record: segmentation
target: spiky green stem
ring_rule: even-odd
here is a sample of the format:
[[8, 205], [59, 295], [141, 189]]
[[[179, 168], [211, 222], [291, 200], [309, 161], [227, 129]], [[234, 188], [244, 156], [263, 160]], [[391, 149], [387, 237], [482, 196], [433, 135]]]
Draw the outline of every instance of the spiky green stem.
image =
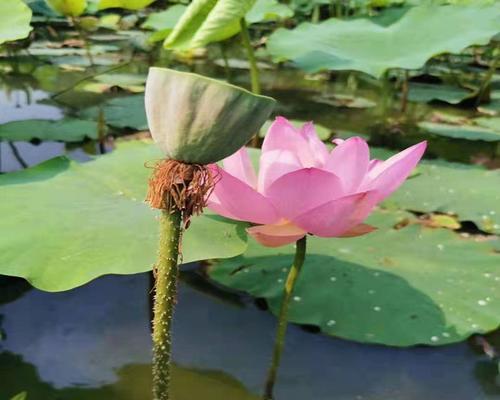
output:
[[170, 400], [170, 383], [171, 341], [171, 329], [177, 292], [179, 246], [181, 237], [181, 228], [182, 214], [178, 211], [173, 213], [163, 210], [160, 217], [160, 236], [158, 258], [156, 266], [156, 276], [154, 310], [153, 329], [153, 400]]
[[287, 319], [290, 302], [296, 283], [298, 277], [300, 273], [305, 259], [306, 251], [306, 236], [296, 242], [296, 249], [294, 261], [288, 274], [284, 289], [284, 292], [279, 314], [278, 327], [274, 345], [272, 362], [268, 372], [263, 399], [264, 400], [273, 400], [273, 392], [280, 364], [284, 347], [287, 328]]

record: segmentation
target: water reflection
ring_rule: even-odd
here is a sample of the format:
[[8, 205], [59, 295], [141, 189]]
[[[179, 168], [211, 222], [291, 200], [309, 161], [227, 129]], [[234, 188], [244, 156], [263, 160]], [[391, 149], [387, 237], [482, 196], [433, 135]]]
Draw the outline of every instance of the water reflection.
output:
[[[29, 389], [25, 383], [35, 380], [41, 392], [35, 399], [93, 399], [106, 395], [109, 400], [147, 399], [149, 395], [149, 377], [150, 341], [148, 307], [148, 276], [143, 274], [129, 277], [106, 277], [73, 291], [51, 294], [32, 290], [13, 302], [0, 306], [0, 313], [4, 315], [3, 328], [7, 334], [6, 340], [0, 343], [4, 358], [0, 358], [0, 398]], [[467, 343], [435, 348], [422, 347], [403, 349], [364, 345], [312, 334], [294, 326], [290, 331], [277, 391], [277, 400], [330, 399], [411, 400], [433, 399], [456, 400], [487, 400], [499, 398], [500, 392], [493, 379], [492, 367], [487, 358], [476, 352]], [[220, 399], [253, 399], [247, 391], [259, 394], [269, 358], [274, 334], [275, 319], [269, 313], [260, 311], [246, 300], [243, 305], [216, 297], [216, 291], [201, 291], [182, 284], [174, 328], [174, 361], [189, 370], [178, 374], [179, 390], [176, 399], [206, 398], [208, 381], [220, 386], [225, 382], [232, 382], [228, 393], [215, 391]], [[228, 375], [245, 385], [245, 390]], [[223, 375], [199, 371], [220, 371]]]

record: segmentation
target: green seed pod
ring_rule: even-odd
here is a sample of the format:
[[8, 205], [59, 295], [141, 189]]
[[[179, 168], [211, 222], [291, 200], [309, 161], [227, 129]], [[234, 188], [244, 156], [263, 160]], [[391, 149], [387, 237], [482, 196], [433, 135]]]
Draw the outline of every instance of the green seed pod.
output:
[[205, 164], [214, 163], [232, 154], [248, 142], [251, 137], [255, 135], [270, 115], [275, 105], [275, 100], [268, 97], [255, 95], [244, 89], [212, 79], [193, 74], [155, 67], [150, 69], [146, 85], [145, 104], [149, 127], [154, 140], [165, 154], [166, 158], [193, 164]]

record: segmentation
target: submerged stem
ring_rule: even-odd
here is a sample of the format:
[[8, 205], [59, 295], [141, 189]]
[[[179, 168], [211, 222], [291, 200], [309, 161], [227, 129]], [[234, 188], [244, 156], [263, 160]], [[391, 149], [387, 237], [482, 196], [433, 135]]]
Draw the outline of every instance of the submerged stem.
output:
[[177, 292], [179, 246], [181, 237], [182, 212], [178, 211], [172, 212], [168, 210], [162, 210], [160, 218], [160, 237], [158, 259], [155, 272], [156, 276], [153, 327], [153, 400], [170, 400], [170, 372], [171, 350], [171, 329]]
[[296, 249], [294, 261], [291, 267], [285, 284], [284, 293], [280, 309], [278, 323], [278, 327], [274, 345], [272, 362], [268, 372], [263, 399], [264, 400], [273, 400], [273, 391], [284, 347], [287, 328], [287, 319], [290, 302], [296, 283], [298, 277], [300, 273], [305, 259], [306, 251], [306, 236], [296, 242]]

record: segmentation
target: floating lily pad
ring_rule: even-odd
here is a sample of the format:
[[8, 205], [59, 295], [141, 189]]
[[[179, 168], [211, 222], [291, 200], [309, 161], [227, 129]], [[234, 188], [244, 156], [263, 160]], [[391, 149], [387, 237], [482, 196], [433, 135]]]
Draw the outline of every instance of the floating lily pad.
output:
[[[407, 346], [420, 344], [440, 345], [461, 341], [474, 333], [493, 331], [500, 324], [500, 254], [494, 252], [492, 243], [464, 239], [448, 229], [432, 229], [417, 225], [410, 225], [399, 230], [392, 227], [401, 219], [408, 216], [403, 213], [388, 213], [378, 212], [369, 219], [369, 223], [379, 227], [379, 231], [362, 237], [347, 239], [323, 239], [309, 236], [306, 261], [292, 298], [289, 320], [296, 323], [318, 326], [324, 333], [356, 341], [397, 346]], [[284, 283], [294, 252], [293, 245], [276, 249], [265, 248], [250, 240], [248, 250], [244, 255], [217, 263], [209, 269], [210, 277], [218, 283], [230, 288], [245, 291], [253, 296], [266, 299], [272, 312], [277, 314], [282, 297]]]
[[87, 138], [96, 139], [98, 135], [97, 123], [93, 121], [67, 118], [62, 120], [53, 121], [49, 120], [31, 120], [15, 121], [0, 125], [0, 138], [12, 141], [29, 141], [33, 139], [70, 142], [78, 142]]
[[[161, 152], [151, 143], [133, 141], [120, 144], [116, 151], [82, 165], [59, 159], [37, 166], [36, 173], [29, 169], [15, 174], [15, 182], [7, 175], [0, 176], [0, 185], [4, 183], [0, 200], [0, 212], [2, 216], [2, 229], [9, 234], [0, 236], [0, 274], [23, 277], [40, 289], [51, 291], [59, 291], [73, 288], [105, 274], [131, 274], [150, 270], [156, 258], [158, 224], [154, 212], [143, 202], [151, 169], [143, 167], [145, 162], [161, 159]], [[208, 214], [194, 218], [183, 239], [183, 259], [185, 263], [205, 259], [236, 256], [246, 249], [245, 224], [232, 222], [214, 215]], [[37, 181], [37, 174], [42, 174], [44, 179]]]
[[10, 41], [26, 38], [32, 30], [30, 23], [32, 15], [31, 9], [21, 0], [12, 0], [8, 1], [0, 1], [0, 44]]
[[432, 84], [411, 82], [409, 86], [408, 100], [416, 102], [428, 102], [436, 100], [446, 102], [450, 104], [457, 104], [466, 99], [472, 97], [474, 93], [466, 89], [460, 87], [441, 84]]
[[132, 93], [141, 93], [145, 91], [145, 84], [146, 76], [131, 74], [103, 74], [95, 77], [95, 82], [86, 82], [78, 86], [78, 88], [85, 91], [89, 91], [97, 93], [102, 93], [110, 91], [115, 88], [119, 88]]
[[476, 118], [473, 120], [476, 125], [493, 130], [499, 134], [500, 136], [500, 117], [489, 117], [491, 118], [485, 117], [479, 117], [481, 118]]
[[422, 129], [435, 135], [453, 138], [471, 140], [479, 140], [491, 142], [500, 141], [500, 131], [497, 131], [484, 127], [472, 125], [458, 125], [430, 122], [421, 122], [417, 125]]
[[477, 110], [485, 114], [492, 115], [500, 115], [500, 98], [496, 99], [492, 98], [492, 99], [489, 103], [481, 105]]
[[[144, 95], [134, 95], [136, 96], [117, 97], [107, 102], [103, 105], [103, 109], [106, 122], [109, 125], [118, 128], [130, 128], [138, 130], [145, 130], [148, 128], [144, 105]], [[88, 119], [96, 119], [100, 110], [96, 107], [92, 107], [81, 112], [81, 117]]]
[[404, 209], [428, 213], [434, 212], [449, 213], [457, 216], [458, 221], [473, 221], [480, 229], [491, 233], [500, 234], [500, 170], [487, 170], [481, 167], [471, 166], [455, 163], [443, 162], [426, 162], [419, 164], [418, 174], [406, 182], [401, 189], [396, 192], [387, 200], [387, 204]]
[[361, 71], [379, 78], [386, 71], [393, 68], [412, 69], [420, 69], [431, 57], [444, 53], [459, 53], [466, 47], [476, 44], [487, 44], [499, 30], [500, 10], [499, 5], [481, 6], [448, 5], [444, 6], [427, 4], [413, 7], [396, 22], [386, 27], [381, 26], [367, 19], [340, 20], [333, 18], [318, 24], [304, 23], [292, 30], [280, 29], [271, 35], [267, 44], [270, 53], [277, 61], [292, 60], [300, 67], [309, 72], [314, 72], [326, 69], [337, 70], [354, 70]]
[[334, 107], [357, 108], [371, 108], [376, 106], [376, 102], [373, 101], [366, 98], [345, 94], [330, 94], [326, 95], [324, 94], [313, 97], [313, 100], [317, 102], [330, 105]]
[[[29, 52], [31, 55], [38, 56], [56, 57], [63, 56], [87, 56], [87, 50], [83, 48], [69, 47], [57, 47], [60, 46], [56, 43], [48, 42], [34, 42], [29, 48]], [[109, 45], [92, 45], [90, 48], [90, 53], [93, 55], [97, 55], [104, 54], [110, 52], [114, 52], [119, 51], [119, 47], [114, 45]]]

